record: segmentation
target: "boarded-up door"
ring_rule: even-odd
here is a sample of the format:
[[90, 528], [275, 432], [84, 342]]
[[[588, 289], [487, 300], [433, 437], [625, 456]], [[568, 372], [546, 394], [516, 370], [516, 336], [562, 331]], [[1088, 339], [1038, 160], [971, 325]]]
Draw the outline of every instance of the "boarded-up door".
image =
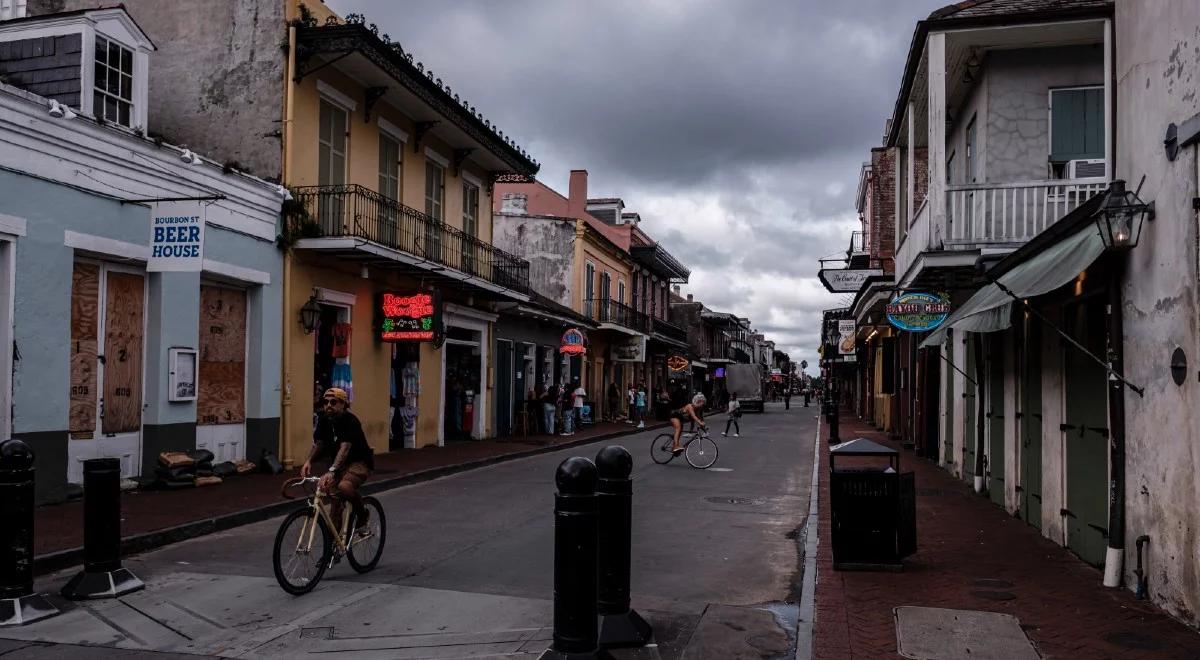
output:
[[102, 432], [107, 435], [140, 431], [142, 406], [142, 367], [144, 320], [144, 275], [110, 271], [107, 275], [105, 307], [104, 372]]
[[[1108, 446], [1106, 372], [1100, 364], [1073, 346], [1065, 345], [1063, 362], [1065, 389], [1064, 423], [1060, 426], [1066, 439], [1067, 505], [1065, 510], [1068, 546], [1087, 562], [1099, 566], [1104, 562], [1106, 551], [1107, 522]], [[1075, 305], [1067, 311], [1068, 332], [1094, 355], [1104, 356], [1105, 336], [1105, 320], [1103, 303], [1099, 300]]]
[[970, 380], [964, 379], [964, 389], [963, 396], [964, 412], [963, 419], [964, 429], [963, 433], [964, 443], [963, 449], [964, 457], [962, 472], [962, 478], [969, 482], [973, 481], [975, 473], [976, 451], [976, 433], [977, 399], [978, 389], [984, 381], [981, 371], [975, 357], [975, 343], [978, 339], [976, 335], [969, 333], [964, 333], [965, 361], [965, 372], [970, 375]]
[[1000, 333], [994, 333], [986, 337], [989, 345], [987, 370], [988, 378], [988, 416], [989, 449], [987, 460], [988, 474], [990, 479], [988, 488], [991, 500], [1004, 507], [1005, 471], [1005, 449], [1004, 420], [1005, 416], [1004, 401], [1004, 336]]
[[1041, 507], [1042, 503], [1042, 456], [1041, 347], [1042, 334], [1037, 320], [1026, 318], [1025, 325], [1023, 360], [1023, 374], [1020, 405], [1021, 414], [1019, 419], [1022, 439], [1020, 500], [1022, 517], [1032, 525], [1040, 529], [1042, 525]]
[[211, 285], [201, 285], [200, 292], [199, 362], [197, 393], [197, 447], [213, 451], [217, 462], [241, 460], [244, 456], [246, 325], [246, 296], [245, 291]]
[[98, 339], [100, 266], [95, 264], [75, 263], [73, 268], [71, 304], [70, 388], [69, 405], [69, 433], [72, 440], [94, 440], [97, 422], [98, 387]]

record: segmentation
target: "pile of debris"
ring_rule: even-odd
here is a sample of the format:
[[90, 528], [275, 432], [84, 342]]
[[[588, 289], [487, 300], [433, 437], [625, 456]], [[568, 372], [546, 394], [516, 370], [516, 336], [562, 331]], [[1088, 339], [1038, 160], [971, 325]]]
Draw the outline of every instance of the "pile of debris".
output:
[[158, 460], [159, 464], [155, 469], [156, 480], [155, 485], [162, 488], [173, 489], [215, 485], [222, 483], [224, 479], [257, 471], [258, 467], [253, 461], [243, 460], [235, 462], [228, 461], [214, 464], [214, 454], [203, 448], [190, 451], [169, 451], [160, 453]]

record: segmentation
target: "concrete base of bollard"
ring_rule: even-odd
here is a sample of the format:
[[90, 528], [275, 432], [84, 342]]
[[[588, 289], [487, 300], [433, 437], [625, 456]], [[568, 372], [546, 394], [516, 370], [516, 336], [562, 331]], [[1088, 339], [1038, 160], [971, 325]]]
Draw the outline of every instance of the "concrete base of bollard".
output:
[[144, 588], [145, 584], [126, 568], [120, 568], [112, 571], [98, 572], [82, 571], [74, 576], [62, 589], [61, 595], [71, 600], [83, 600], [92, 599], [115, 598]]
[[649, 642], [653, 633], [652, 628], [635, 610], [631, 609], [622, 614], [608, 615], [601, 615], [599, 638], [599, 645], [603, 648], [626, 648], [643, 646]]
[[61, 612], [41, 594], [34, 593], [17, 598], [10, 598], [0, 599], [0, 627], [21, 626], [57, 615]]

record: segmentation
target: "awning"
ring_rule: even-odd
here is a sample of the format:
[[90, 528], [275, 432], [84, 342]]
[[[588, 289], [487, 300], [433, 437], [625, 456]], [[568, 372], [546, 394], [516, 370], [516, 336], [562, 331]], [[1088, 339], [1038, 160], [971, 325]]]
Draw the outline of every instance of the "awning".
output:
[[[1099, 232], [1094, 224], [1086, 224], [1072, 234], [1046, 247], [1026, 261], [1017, 265], [996, 280], [1019, 298], [1029, 298], [1045, 294], [1067, 284], [1096, 260], [1105, 249]], [[962, 306], [951, 314], [944, 324], [921, 343], [922, 348], [938, 346], [943, 343], [949, 328], [972, 332], [992, 332], [1007, 329], [1011, 324], [1011, 306], [1014, 299], [993, 282], [979, 290]]]

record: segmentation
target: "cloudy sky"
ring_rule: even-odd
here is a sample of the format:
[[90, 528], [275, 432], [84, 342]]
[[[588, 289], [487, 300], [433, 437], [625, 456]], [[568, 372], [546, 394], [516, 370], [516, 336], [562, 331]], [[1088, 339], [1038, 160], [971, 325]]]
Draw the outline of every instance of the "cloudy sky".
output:
[[521, 0], [326, 0], [338, 13], [362, 12], [543, 163], [539, 178], [565, 194], [569, 169], [588, 169], [591, 197], [620, 197], [642, 217], [642, 227], [691, 268], [692, 278], [683, 289], [712, 308], [745, 316], [796, 361], [807, 359], [814, 374], [820, 310], [841, 305], [844, 298], [827, 293], [816, 278], [817, 259], [844, 250], [857, 224], [854, 199], [860, 165], [878, 143], [895, 99], [915, 22], [950, 0], [607, 0], [601, 1]]

